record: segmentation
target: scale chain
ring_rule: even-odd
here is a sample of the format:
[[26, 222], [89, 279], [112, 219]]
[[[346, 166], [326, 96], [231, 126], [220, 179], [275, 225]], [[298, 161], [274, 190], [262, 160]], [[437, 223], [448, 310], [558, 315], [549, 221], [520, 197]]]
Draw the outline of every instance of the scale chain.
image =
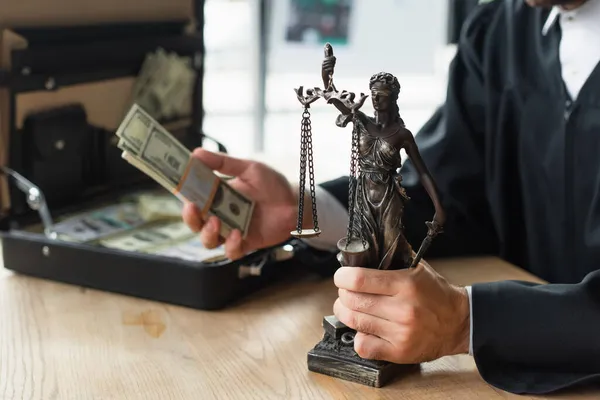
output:
[[299, 234], [302, 232], [303, 219], [304, 199], [306, 180], [306, 165], [307, 151], [306, 147], [307, 133], [306, 133], [310, 115], [306, 107], [302, 115], [301, 130], [301, 140], [300, 163], [299, 195], [299, 205], [297, 226], [297, 230]]
[[[356, 167], [356, 171], [358, 184], [357, 187], [357, 191], [362, 194], [363, 179], [361, 179], [362, 172], [360, 166], [359, 159], [360, 155], [359, 154], [358, 149], [360, 142], [360, 136], [361, 132], [362, 122], [357, 116], [356, 118], [358, 126], [355, 141], [355, 145], [357, 150]], [[363, 229], [362, 223], [363, 221], [362, 216], [362, 212], [364, 204], [364, 199], [361, 194], [358, 198], [358, 219], [357, 228], [358, 236], [361, 238], [363, 246], [366, 246], [366, 241]]]
[[361, 127], [362, 123], [358, 117], [355, 117], [354, 124], [352, 144], [353, 149], [352, 152], [352, 170], [354, 186], [353, 191], [353, 210], [352, 227], [354, 236], [361, 239], [363, 246], [366, 246], [366, 241], [362, 227], [362, 217], [363, 197], [361, 192], [362, 190], [362, 182], [359, 158], [360, 158], [359, 150]]
[[356, 195], [357, 177], [356, 173], [358, 153], [358, 127], [355, 120], [352, 135], [351, 159], [350, 168], [349, 195], [349, 209], [350, 211], [349, 216], [346, 246], [347, 247], [354, 236], [356, 232], [355, 220], [356, 216]]
[[310, 118], [310, 112], [306, 108], [305, 113], [307, 117], [306, 120], [305, 143], [306, 141], [308, 159], [309, 173], [309, 181], [312, 206], [313, 221], [315, 233], [319, 230], [318, 224], [318, 220], [316, 202], [315, 180], [314, 173], [314, 162], [313, 155], [312, 136], [312, 132]]

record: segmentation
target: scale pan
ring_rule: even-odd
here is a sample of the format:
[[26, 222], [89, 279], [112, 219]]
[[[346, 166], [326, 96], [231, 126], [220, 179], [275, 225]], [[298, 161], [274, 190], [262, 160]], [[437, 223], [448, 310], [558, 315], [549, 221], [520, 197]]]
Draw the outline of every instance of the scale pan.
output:
[[291, 235], [298, 238], [308, 238], [315, 237], [319, 236], [321, 232], [320, 230], [310, 229], [304, 229], [299, 232], [298, 230], [291, 231]]

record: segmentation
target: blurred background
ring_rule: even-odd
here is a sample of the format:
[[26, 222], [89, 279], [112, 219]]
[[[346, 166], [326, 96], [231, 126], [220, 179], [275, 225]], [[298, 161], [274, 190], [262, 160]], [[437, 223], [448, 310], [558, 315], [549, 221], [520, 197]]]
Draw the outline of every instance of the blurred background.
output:
[[[399, 104], [401, 116], [414, 135], [444, 101], [448, 67], [454, 55], [457, 38], [465, 18], [481, 0], [168, 0], [146, 0], [142, 8], [136, 0], [62, 0], [49, 7], [44, 0], [21, 2], [0, 0], [0, 82], [9, 88], [0, 99], [0, 165], [8, 162], [13, 169], [30, 177], [44, 191], [52, 194], [49, 203], [54, 207], [102, 187], [126, 187], [147, 177], [124, 161], [113, 136], [134, 101], [190, 149], [202, 144], [198, 130], [222, 143], [232, 156], [263, 160], [285, 174], [291, 181], [297, 181], [300, 167], [300, 132], [303, 109], [293, 89], [323, 86], [321, 74], [325, 43], [332, 43], [337, 62], [333, 79], [338, 90], [368, 94], [371, 75], [383, 71], [395, 74], [401, 85]], [[310, 105], [316, 182], [322, 182], [350, 172], [351, 125], [341, 129], [335, 125], [338, 110], [321, 100]], [[10, 209], [25, 212], [30, 210], [21, 195], [9, 200], [6, 180], [0, 176], [0, 212]], [[368, 99], [362, 110], [372, 115], [372, 105]], [[90, 133], [82, 136], [72, 125]], [[203, 145], [215, 151], [208, 140]], [[54, 132], [52, 122], [61, 125]]]
[[[477, 4], [476, 0], [206, 0], [204, 7], [205, 26], [204, 131], [224, 144], [232, 155], [264, 160], [279, 169], [292, 179], [299, 174], [300, 126], [302, 107], [296, 98], [293, 88], [322, 86], [320, 74], [324, 43], [331, 42], [337, 59], [334, 81], [338, 89], [368, 93], [368, 80], [373, 73], [385, 71], [396, 75], [402, 87], [399, 102], [401, 115], [411, 131], [415, 134], [444, 100], [448, 66], [455, 52], [455, 43], [466, 14]], [[351, 126], [340, 128], [335, 126], [336, 109], [319, 100], [311, 106], [316, 180], [322, 181], [348, 173], [349, 167]], [[372, 107], [368, 99], [362, 110], [371, 113]]]

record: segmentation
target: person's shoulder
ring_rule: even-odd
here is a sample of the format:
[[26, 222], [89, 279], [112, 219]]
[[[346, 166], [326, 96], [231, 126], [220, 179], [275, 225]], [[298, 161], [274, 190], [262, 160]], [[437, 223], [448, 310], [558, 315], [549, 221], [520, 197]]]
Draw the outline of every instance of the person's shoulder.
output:
[[528, 37], [537, 29], [541, 32], [541, 26], [548, 11], [538, 7], [534, 8], [527, 5], [524, 0], [486, 0], [479, 3], [472, 11], [466, 19], [462, 27], [458, 44], [463, 48], [467, 47], [476, 54], [482, 54], [486, 48], [492, 47], [497, 48], [499, 43], [504, 43], [508, 40], [522, 40]]
[[463, 27], [463, 35], [476, 29], [488, 26], [491, 21], [498, 18], [505, 9], [505, 0], [488, 0], [486, 1], [482, 1], [476, 6], [472, 10], [465, 19]]
[[461, 34], [461, 39], [467, 39], [476, 35], [488, 32], [506, 32], [506, 28], [511, 29], [528, 28], [527, 24], [540, 26], [544, 22], [550, 12], [550, 8], [532, 7], [526, 4], [525, 0], [481, 0], [479, 4], [475, 7], [465, 20]]

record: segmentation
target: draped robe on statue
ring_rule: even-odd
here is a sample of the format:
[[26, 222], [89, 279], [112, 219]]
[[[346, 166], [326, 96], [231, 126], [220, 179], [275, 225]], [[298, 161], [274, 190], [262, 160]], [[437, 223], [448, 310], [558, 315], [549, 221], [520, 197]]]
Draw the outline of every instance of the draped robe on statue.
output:
[[359, 129], [358, 154], [358, 164], [359, 168], [356, 185], [356, 197], [354, 203], [355, 222], [353, 231], [355, 235], [362, 234], [362, 238], [367, 241], [369, 247], [367, 259], [368, 265], [359, 266], [378, 269], [398, 269], [410, 266], [413, 254], [412, 249], [404, 235], [402, 222], [405, 202], [408, 198], [404, 193], [400, 185], [401, 180], [398, 171], [402, 163], [399, 150], [385, 138], [396, 134], [399, 129], [403, 129], [403, 124], [399, 122], [387, 127], [381, 137], [369, 133], [370, 128], [377, 129], [373, 119], [359, 112], [354, 118], [350, 115], [340, 115], [336, 123], [339, 127], [345, 127], [351, 120], [355, 125], [355, 129]]

